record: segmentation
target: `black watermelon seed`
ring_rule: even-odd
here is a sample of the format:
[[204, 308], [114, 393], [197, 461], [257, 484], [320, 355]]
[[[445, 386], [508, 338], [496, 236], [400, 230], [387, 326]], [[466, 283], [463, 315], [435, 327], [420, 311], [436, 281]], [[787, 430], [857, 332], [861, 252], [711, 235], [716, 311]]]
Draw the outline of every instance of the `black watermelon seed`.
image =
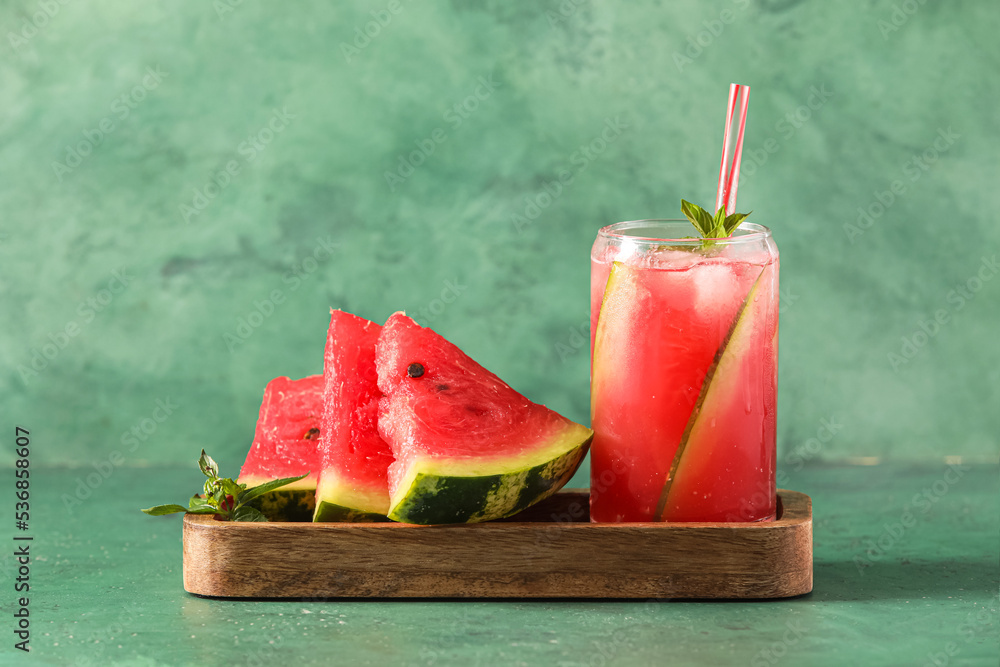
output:
[[449, 386], [445, 384], [438, 384], [436, 387], [437, 391], [445, 391], [449, 389]]
[[408, 376], [412, 378], [416, 378], [421, 377], [424, 373], [424, 367], [419, 363], [414, 362], [408, 365], [407, 372]]
[[313, 427], [308, 430], [304, 436], [304, 439], [310, 440], [314, 439], [320, 435], [320, 429]]

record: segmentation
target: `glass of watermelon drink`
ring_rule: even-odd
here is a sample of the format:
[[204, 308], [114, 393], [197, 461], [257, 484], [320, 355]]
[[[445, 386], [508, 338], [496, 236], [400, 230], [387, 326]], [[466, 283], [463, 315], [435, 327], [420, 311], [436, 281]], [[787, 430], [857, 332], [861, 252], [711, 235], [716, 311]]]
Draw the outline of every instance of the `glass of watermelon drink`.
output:
[[591, 519], [600, 522], [645, 521], [717, 522], [770, 520], [775, 517], [776, 400], [779, 253], [768, 228], [744, 221], [728, 239], [692, 238], [688, 221], [648, 220], [618, 223], [600, 229], [592, 253], [591, 322], [591, 417], [595, 435], [591, 450]]

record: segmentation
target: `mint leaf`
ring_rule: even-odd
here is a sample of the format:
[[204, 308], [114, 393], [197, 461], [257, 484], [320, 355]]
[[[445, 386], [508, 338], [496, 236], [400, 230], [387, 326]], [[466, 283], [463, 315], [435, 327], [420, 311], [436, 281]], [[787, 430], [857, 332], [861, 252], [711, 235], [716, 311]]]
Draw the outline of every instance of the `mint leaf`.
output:
[[713, 220], [713, 224], [711, 237], [716, 238], [724, 237], [724, 226], [726, 215], [724, 205], [717, 210]]
[[704, 236], [709, 236], [714, 225], [712, 216], [705, 210], [699, 206], [681, 199], [681, 210], [688, 219], [699, 231]]
[[732, 232], [751, 214], [749, 213], [744, 214], [740, 213], [735, 213], [726, 217], [724, 223], [725, 236], [731, 236]]
[[210, 479], [205, 482], [203, 489], [203, 494], [205, 498], [211, 501], [218, 501], [225, 497], [222, 493], [221, 481], [217, 478], [215, 479]]
[[280, 487], [299, 480], [308, 475], [300, 475], [302, 476], [277, 479], [242, 491], [236, 498], [237, 506], [243, 505], [256, 498]]
[[211, 480], [213, 480], [218, 477], [218, 473], [219, 471], [218, 466], [214, 460], [206, 454], [205, 450], [203, 448], [199, 460], [199, 466], [202, 472]]
[[259, 522], [268, 522], [267, 518], [259, 511], [253, 507], [243, 506], [236, 509], [233, 513], [232, 521]]
[[724, 206], [719, 208], [713, 216], [704, 209], [683, 199], [681, 199], [681, 209], [684, 214], [701, 233], [703, 238], [702, 243], [702, 249], [708, 248], [714, 245], [716, 239], [729, 237], [742, 221], [746, 219], [750, 214], [735, 213], [727, 216]]
[[202, 496], [194, 494], [189, 500], [187, 508], [179, 504], [162, 505], [140, 510], [146, 514], [159, 515], [182, 512], [197, 514], [216, 514], [220, 518], [236, 521], [268, 521], [256, 508], [246, 506], [247, 502], [277, 488], [306, 477], [305, 475], [274, 480], [249, 489], [246, 485], [229, 478], [220, 478], [218, 465], [203, 449], [199, 458], [199, 469], [208, 478], [204, 483]]
[[210, 511], [214, 513], [218, 509], [213, 505], [211, 504], [205, 499], [196, 495], [189, 500], [188, 511], [193, 512]]
[[181, 512], [187, 512], [188, 508], [175, 504], [169, 504], [165, 505], [160, 505], [145, 509], [140, 510], [148, 515], [157, 516]]
[[227, 495], [232, 495], [235, 497], [244, 491], [246, 488], [246, 484], [240, 484], [229, 478], [220, 479], [222, 492]]

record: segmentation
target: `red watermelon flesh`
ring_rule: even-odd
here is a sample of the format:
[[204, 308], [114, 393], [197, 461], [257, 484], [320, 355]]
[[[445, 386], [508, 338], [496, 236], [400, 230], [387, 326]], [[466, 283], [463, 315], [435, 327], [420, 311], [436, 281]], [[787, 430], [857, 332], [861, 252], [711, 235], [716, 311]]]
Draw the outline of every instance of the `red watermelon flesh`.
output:
[[437, 333], [419, 325], [402, 313], [395, 313], [383, 326], [377, 349], [378, 386], [383, 393], [378, 422], [380, 434], [389, 443], [396, 460], [389, 466], [390, 518], [411, 523], [449, 523], [482, 521], [510, 515], [554, 492], [570, 478], [585, 454], [593, 432], [545, 407], [530, 401]]
[[377, 426], [379, 399], [383, 396], [378, 387], [375, 361], [376, 345], [382, 326], [340, 310], [332, 310], [325, 352], [323, 423], [320, 443], [321, 469], [316, 498], [315, 521], [357, 521], [384, 520], [389, 506], [386, 472], [393, 459], [391, 449], [379, 435]]
[[287, 377], [276, 377], [266, 386], [252, 445], [239, 475], [239, 482], [254, 486], [279, 478], [293, 477], [308, 473], [308, 477], [287, 486], [282, 490], [315, 489], [320, 464], [318, 450], [321, 431], [323, 376], [315, 375], [293, 381]]

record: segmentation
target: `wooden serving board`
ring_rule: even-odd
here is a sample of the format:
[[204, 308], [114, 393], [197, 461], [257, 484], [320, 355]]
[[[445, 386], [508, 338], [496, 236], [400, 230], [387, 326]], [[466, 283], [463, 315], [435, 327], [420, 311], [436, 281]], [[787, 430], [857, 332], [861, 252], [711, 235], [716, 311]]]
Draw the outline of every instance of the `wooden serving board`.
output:
[[759, 523], [590, 523], [587, 490], [565, 490], [509, 520], [467, 525], [419, 526], [395, 523], [238, 523], [217, 521], [210, 515], [184, 515], [183, 566], [185, 590], [199, 596], [257, 598], [783, 598], [812, 591], [812, 514], [810, 497], [794, 491], [778, 490], [778, 519]]

